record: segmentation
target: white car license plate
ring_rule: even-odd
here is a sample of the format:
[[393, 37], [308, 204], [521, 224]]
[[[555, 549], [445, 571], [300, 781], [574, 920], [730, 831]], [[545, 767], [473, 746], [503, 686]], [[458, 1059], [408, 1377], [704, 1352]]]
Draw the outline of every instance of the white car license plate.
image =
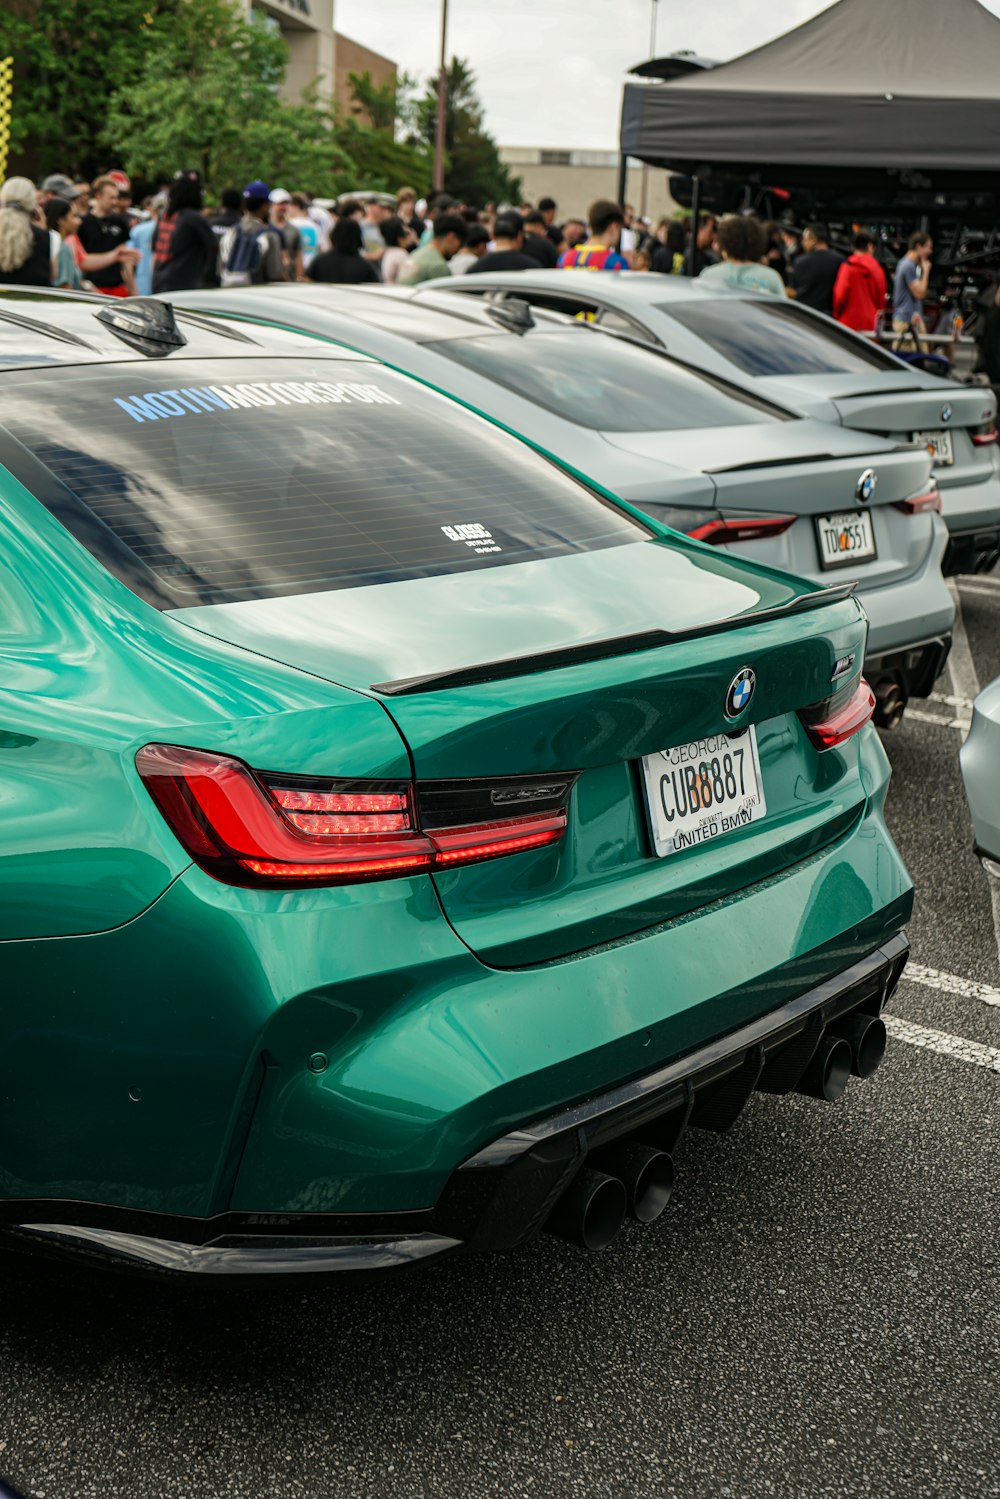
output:
[[815, 522], [821, 565], [826, 569], [873, 558], [877, 555], [871, 513], [863, 511], [817, 517]]
[[661, 857], [711, 842], [762, 818], [767, 813], [754, 726], [739, 735], [720, 734], [643, 757], [642, 763], [654, 850]]
[[953, 435], [951, 431], [926, 431], [913, 433], [913, 441], [926, 448], [931, 455], [935, 466], [954, 466]]

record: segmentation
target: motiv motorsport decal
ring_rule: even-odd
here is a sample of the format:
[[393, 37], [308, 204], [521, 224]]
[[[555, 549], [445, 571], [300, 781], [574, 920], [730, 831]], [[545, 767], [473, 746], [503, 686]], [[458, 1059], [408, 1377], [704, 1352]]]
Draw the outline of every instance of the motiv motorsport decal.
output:
[[301, 381], [297, 382], [260, 382], [167, 389], [129, 397], [116, 397], [115, 401], [136, 423], [227, 410], [287, 405], [351, 403], [400, 405], [400, 401], [375, 384], [347, 382]]

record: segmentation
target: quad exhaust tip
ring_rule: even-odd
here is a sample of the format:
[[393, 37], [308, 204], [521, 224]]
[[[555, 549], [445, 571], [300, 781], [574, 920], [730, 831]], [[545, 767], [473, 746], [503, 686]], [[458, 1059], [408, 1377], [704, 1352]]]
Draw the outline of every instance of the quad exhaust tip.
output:
[[623, 1141], [597, 1152], [589, 1165], [579, 1171], [552, 1211], [545, 1225], [546, 1231], [592, 1252], [600, 1252], [611, 1244], [622, 1228], [626, 1215], [643, 1224], [653, 1223], [666, 1208], [673, 1193], [675, 1174], [673, 1159], [664, 1152], [636, 1141]]
[[667, 1207], [674, 1189], [675, 1171], [672, 1157], [664, 1152], [636, 1141], [626, 1141], [610, 1147], [595, 1157], [595, 1163], [604, 1171], [620, 1180], [624, 1185], [627, 1197], [627, 1210], [630, 1216], [640, 1223], [649, 1224], [656, 1220]]
[[837, 1101], [844, 1093], [851, 1075], [864, 1080], [873, 1076], [883, 1061], [887, 1046], [887, 1028], [879, 1017], [856, 1011], [833, 1022], [821, 1040], [796, 1089], [801, 1094], [831, 1102]]
[[831, 1029], [832, 1033], [846, 1041], [851, 1049], [851, 1071], [854, 1076], [862, 1079], [869, 1078], [877, 1071], [883, 1060], [887, 1045], [887, 1031], [884, 1022], [879, 1018], [860, 1013], [854, 1013], [834, 1023]]
[[628, 1205], [626, 1189], [621, 1180], [585, 1166], [577, 1174], [552, 1211], [545, 1225], [546, 1231], [592, 1252], [600, 1252], [611, 1244], [622, 1228]]
[[898, 727], [903, 718], [907, 702], [906, 695], [900, 683], [893, 678], [884, 678], [873, 686], [876, 702], [874, 718], [876, 726], [888, 730]]
[[827, 1033], [820, 1042], [796, 1089], [797, 1093], [831, 1102], [838, 1101], [845, 1091], [852, 1072], [853, 1059], [851, 1046], [848, 1041], [839, 1036]]

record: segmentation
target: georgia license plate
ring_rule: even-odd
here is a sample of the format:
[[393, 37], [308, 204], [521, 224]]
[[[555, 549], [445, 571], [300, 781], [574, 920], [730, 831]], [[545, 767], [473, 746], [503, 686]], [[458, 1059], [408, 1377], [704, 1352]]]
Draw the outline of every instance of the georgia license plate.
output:
[[935, 466], [950, 466], [954, 465], [953, 435], [951, 431], [928, 431], [913, 433], [913, 441], [921, 446], [925, 447], [932, 457]]
[[818, 517], [815, 522], [821, 565], [826, 569], [877, 557], [871, 513], [861, 511]]
[[661, 857], [713, 841], [762, 818], [767, 813], [754, 726], [739, 735], [720, 734], [643, 757], [642, 764], [654, 849]]

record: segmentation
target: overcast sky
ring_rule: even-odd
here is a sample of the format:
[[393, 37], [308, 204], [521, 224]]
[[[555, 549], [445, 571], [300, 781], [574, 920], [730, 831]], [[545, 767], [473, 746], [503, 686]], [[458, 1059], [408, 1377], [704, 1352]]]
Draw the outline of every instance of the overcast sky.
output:
[[[652, 0], [449, 0], [449, 52], [469, 60], [478, 78], [488, 127], [500, 144], [613, 149], [617, 143], [622, 81], [629, 68], [648, 57]], [[728, 60], [772, 39], [828, 7], [819, 0], [681, 0], [658, 0], [657, 55], [687, 48], [715, 60]], [[423, 77], [437, 68], [441, 0], [335, 0], [336, 29], [394, 60], [400, 68]], [[986, 0], [987, 8], [1000, 15], [1000, 0]]]

